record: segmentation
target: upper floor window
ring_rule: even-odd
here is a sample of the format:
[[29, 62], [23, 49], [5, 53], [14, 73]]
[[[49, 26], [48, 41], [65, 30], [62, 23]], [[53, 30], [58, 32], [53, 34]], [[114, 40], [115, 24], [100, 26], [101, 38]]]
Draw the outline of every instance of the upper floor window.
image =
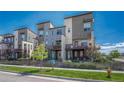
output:
[[57, 35], [62, 35], [62, 30], [60, 29], [57, 30]]
[[24, 45], [24, 49], [26, 49], [27, 48], [25, 43]]
[[88, 22], [84, 23], [84, 31], [90, 31], [91, 29], [91, 22]]
[[21, 45], [20, 43], [18, 47], [19, 47], [19, 48], [20, 50], [22, 46]]
[[21, 40], [26, 40], [26, 36], [25, 33], [21, 33], [20, 37], [21, 35]]
[[37, 29], [40, 30], [38, 31], [43, 30], [45, 29], [42, 27]]
[[68, 34], [71, 30], [70, 27], [69, 29], [68, 27]]
[[10, 43], [15, 42], [13, 40], [15, 39], [11, 38], [6, 38], [5, 37], [4, 42]]
[[78, 41], [75, 41], [74, 44], [74, 46], [78, 46]]
[[52, 34], [53, 36], [53, 32], [52, 30]]
[[86, 42], [82, 42], [81, 45], [85, 47], [89, 44]]
[[46, 30], [45, 35], [46, 36], [48, 36], [48, 32]]
[[42, 36], [44, 34], [43, 31], [40, 31], [39, 34], [40, 35]]
[[61, 45], [61, 40], [57, 40], [56, 43], [56, 45]]

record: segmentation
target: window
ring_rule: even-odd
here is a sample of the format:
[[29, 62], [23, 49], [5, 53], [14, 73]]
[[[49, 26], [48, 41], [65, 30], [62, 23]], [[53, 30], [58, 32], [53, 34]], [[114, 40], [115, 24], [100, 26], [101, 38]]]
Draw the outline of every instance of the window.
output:
[[90, 31], [91, 29], [91, 22], [88, 22], [84, 23], [84, 31]]
[[52, 30], [52, 34], [53, 36], [53, 32]]
[[19, 43], [19, 49], [21, 49], [21, 45]]
[[26, 49], [26, 44], [24, 44], [24, 49]]
[[26, 35], [23, 33], [21, 33], [21, 40], [26, 40]]
[[84, 31], [90, 31], [92, 29], [90, 28], [84, 28]]
[[61, 40], [57, 40], [56, 43], [56, 45], [61, 45]]
[[8, 38], [8, 43], [10, 43], [11, 42], [11, 38]]
[[78, 46], [78, 41], [75, 41], [74, 44], [74, 46]]
[[38, 31], [43, 30], [45, 29], [42, 27], [37, 29], [40, 30]]
[[87, 42], [82, 42], [81, 45], [85, 47], [87, 46]]
[[68, 33], [71, 31], [69, 27], [68, 29]]
[[62, 30], [60, 29], [57, 30], [57, 35], [62, 35]]
[[45, 35], [46, 36], [48, 36], [48, 32], [46, 30]]
[[89, 46], [92, 46], [92, 43], [89, 43]]
[[43, 35], [43, 31], [40, 31], [39, 34], [41, 37]]
[[29, 35], [28, 40], [30, 40], [30, 36]]

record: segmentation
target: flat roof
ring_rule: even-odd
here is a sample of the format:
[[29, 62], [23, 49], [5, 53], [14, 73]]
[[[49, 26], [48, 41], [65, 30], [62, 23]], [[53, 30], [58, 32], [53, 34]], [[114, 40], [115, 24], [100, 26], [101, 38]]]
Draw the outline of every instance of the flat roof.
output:
[[59, 27], [49, 28], [51, 29], [62, 28], [67, 26], [57, 26]]
[[30, 29], [31, 28], [25, 27], [21, 27], [17, 29], [15, 29], [15, 31], [24, 30], [22, 29], [27, 29], [33, 33], [37, 35], [37, 34]]
[[64, 18], [64, 19], [73, 18], [71, 17], [76, 17], [84, 15], [92, 14], [92, 12], [89, 12], [85, 13], [77, 15], [69, 16]]
[[16, 29], [15, 30], [15, 31], [25, 29], [30, 29], [27, 27], [20, 27]]
[[41, 24], [50, 23], [50, 21], [43, 21], [45, 22], [41, 22], [37, 23], [37, 25]]

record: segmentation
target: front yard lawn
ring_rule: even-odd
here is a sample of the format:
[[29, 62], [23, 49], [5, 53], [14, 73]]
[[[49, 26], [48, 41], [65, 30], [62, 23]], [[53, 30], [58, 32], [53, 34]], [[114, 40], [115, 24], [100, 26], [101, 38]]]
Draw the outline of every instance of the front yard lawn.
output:
[[82, 71], [69, 70], [55, 69], [53, 71], [51, 67], [51, 69], [45, 68], [40, 68], [42, 69], [38, 68], [28, 68], [24, 67], [8, 66], [0, 66], [0, 70], [7, 71], [15, 72], [20, 73], [27, 74], [31, 73], [32, 74], [37, 74], [41, 75], [39, 74], [46, 75], [59, 76], [71, 78], [75, 78], [86, 79], [101, 80], [110, 81], [124, 81], [124, 74], [122, 73], [112, 73], [112, 78], [107, 78], [106, 76], [108, 75], [104, 72], [98, 72]]

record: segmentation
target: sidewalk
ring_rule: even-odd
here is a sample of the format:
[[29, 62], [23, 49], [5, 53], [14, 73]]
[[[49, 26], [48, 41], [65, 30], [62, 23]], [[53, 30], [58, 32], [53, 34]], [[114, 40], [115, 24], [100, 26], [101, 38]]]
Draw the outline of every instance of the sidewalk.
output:
[[[59, 68], [55, 67], [54, 69], [67, 70], [73, 70], [80, 71], [84, 71], [97, 72], [106, 72], [106, 70], [96, 70], [84, 69], [79, 69], [67, 68]], [[24, 66], [16, 65], [12, 65], [0, 64], [0, 66], [13, 66], [20, 67], [33, 68], [47, 68], [45, 69], [50, 68], [52, 67], [42, 67], [30, 66]], [[112, 73], [124, 73], [124, 71], [112, 71]]]

